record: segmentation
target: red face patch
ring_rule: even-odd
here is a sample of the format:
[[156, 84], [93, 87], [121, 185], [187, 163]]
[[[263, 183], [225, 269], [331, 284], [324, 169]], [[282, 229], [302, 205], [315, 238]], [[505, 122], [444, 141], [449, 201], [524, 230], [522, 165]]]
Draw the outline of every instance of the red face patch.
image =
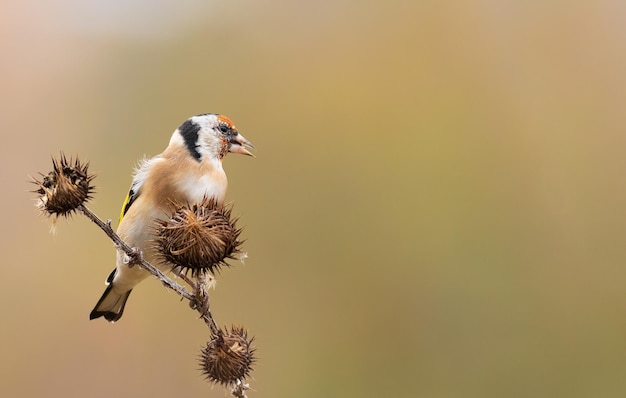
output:
[[221, 115], [217, 115], [218, 120], [221, 122], [226, 124], [233, 129], [235, 129], [235, 127], [233, 123], [228, 117]]

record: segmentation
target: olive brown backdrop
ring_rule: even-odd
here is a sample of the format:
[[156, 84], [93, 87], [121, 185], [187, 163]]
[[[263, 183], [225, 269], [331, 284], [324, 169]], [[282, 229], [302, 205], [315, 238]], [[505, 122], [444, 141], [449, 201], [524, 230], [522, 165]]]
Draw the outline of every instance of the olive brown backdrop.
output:
[[34, 207], [27, 176], [50, 169], [50, 156], [62, 151], [91, 161], [97, 192], [89, 207], [104, 218], [116, 219], [137, 159], [162, 152], [173, 130], [189, 116], [212, 111], [228, 115], [257, 148], [257, 158], [230, 156], [224, 161], [230, 184], [228, 196], [241, 220], [248, 259], [221, 273], [211, 299], [219, 323], [245, 325], [255, 337], [258, 354], [249, 397], [623, 397], [626, 392], [626, 183], [626, 77], [626, 6], [617, 2], [519, 1], [266, 1], [31, 1], [1, 2], [0, 172], [2, 220], [0, 298], [0, 391], [6, 397], [157, 397], [226, 396], [200, 378], [196, 357], [208, 337], [206, 328], [185, 303], [151, 279], [135, 289], [120, 323], [87, 320], [114, 264], [114, 247], [97, 228], [80, 216], [58, 223], [55, 237]]

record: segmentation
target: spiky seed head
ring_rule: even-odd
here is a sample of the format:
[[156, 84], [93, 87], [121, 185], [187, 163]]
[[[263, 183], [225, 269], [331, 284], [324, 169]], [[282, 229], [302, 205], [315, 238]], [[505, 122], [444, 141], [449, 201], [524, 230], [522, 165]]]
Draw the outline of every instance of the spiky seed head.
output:
[[254, 338], [248, 339], [247, 331], [239, 327], [232, 326], [230, 330], [227, 328], [218, 330], [216, 334], [212, 335], [206, 346], [202, 351], [200, 357], [201, 370], [204, 375], [209, 381], [226, 386], [232, 386], [248, 377], [252, 370], [252, 366], [256, 360], [254, 355], [255, 349], [252, 345]]
[[236, 227], [237, 219], [231, 218], [232, 205], [218, 205], [214, 199], [206, 199], [199, 204], [179, 206], [169, 220], [156, 220], [155, 243], [157, 255], [162, 262], [168, 263], [186, 273], [190, 271], [194, 275], [207, 271], [214, 273], [224, 266], [228, 266], [227, 259], [235, 259], [236, 255], [240, 253], [239, 248], [242, 242], [238, 240], [242, 229]]
[[95, 188], [90, 184], [96, 175], [88, 173], [89, 163], [82, 163], [77, 156], [76, 159], [68, 158], [62, 153], [56, 158], [52, 157], [53, 170], [46, 174], [40, 173], [41, 179], [32, 178], [31, 182], [38, 186], [34, 193], [38, 194], [37, 203], [37, 207], [46, 214], [55, 217], [61, 216], [66, 217], [70, 215], [77, 210], [80, 205], [84, 204], [91, 198]]

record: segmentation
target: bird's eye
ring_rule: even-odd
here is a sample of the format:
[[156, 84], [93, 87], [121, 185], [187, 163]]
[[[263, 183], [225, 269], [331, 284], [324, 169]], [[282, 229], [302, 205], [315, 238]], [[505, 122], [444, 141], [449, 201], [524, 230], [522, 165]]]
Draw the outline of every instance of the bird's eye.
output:
[[225, 124], [220, 124], [218, 128], [219, 128], [220, 132], [225, 133], [226, 133], [231, 129]]

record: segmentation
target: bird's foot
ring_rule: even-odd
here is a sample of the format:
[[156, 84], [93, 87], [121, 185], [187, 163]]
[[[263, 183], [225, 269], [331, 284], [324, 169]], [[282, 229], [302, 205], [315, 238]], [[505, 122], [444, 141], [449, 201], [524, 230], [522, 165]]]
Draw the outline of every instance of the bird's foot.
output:
[[131, 253], [126, 253], [124, 257], [124, 263], [130, 268], [131, 268], [136, 265], [141, 264], [143, 260], [143, 255], [141, 250], [137, 247], [133, 247]]

